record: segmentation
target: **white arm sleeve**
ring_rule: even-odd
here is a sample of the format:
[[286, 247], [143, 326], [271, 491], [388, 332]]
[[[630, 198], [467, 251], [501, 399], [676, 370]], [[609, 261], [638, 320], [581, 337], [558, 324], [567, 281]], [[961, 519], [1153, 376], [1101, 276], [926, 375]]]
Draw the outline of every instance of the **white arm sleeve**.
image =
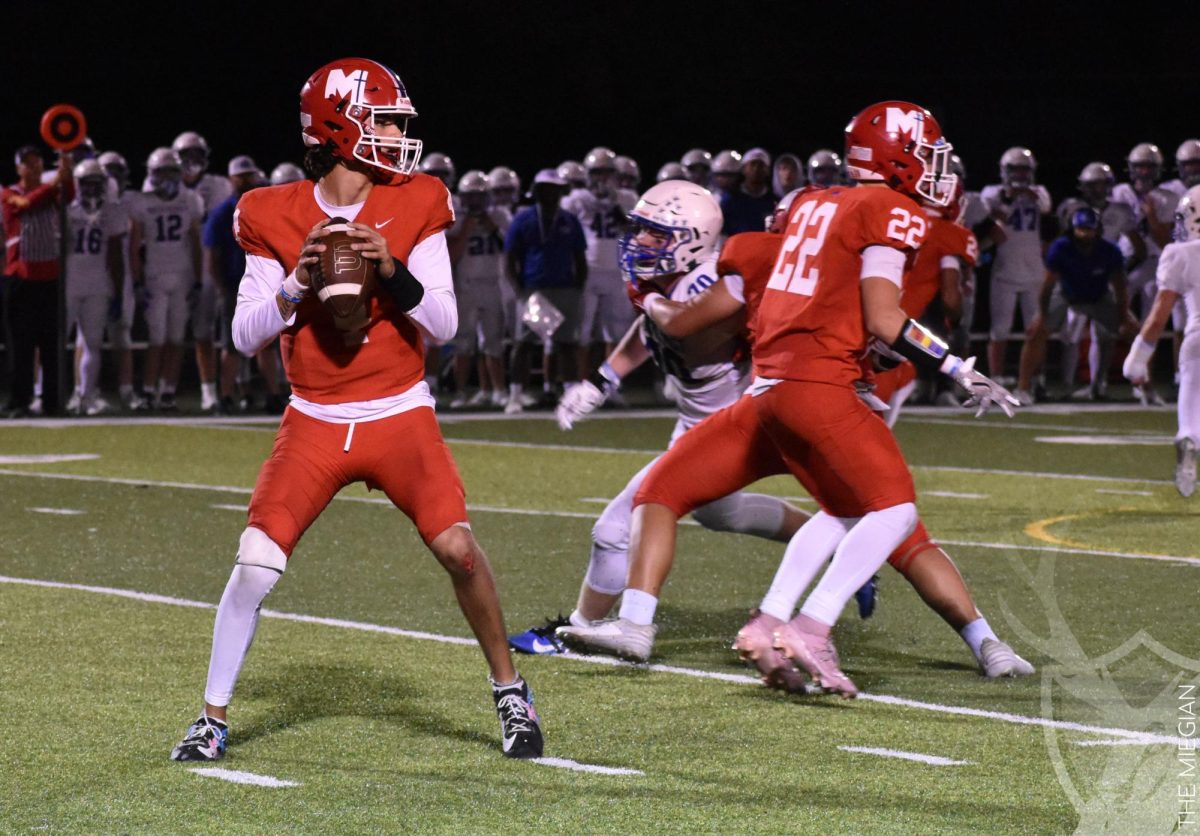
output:
[[873, 245], [865, 248], [862, 253], [862, 266], [859, 280], [871, 277], [883, 278], [895, 284], [898, 288], [902, 287], [903, 274], [906, 258], [904, 252], [885, 245]]
[[961, 272], [961, 265], [957, 256], [951, 255], [945, 255], [941, 258], [939, 266], [943, 270], [953, 270], [957, 272]]
[[724, 286], [729, 295], [739, 302], [745, 305], [744, 280], [742, 276], [737, 274], [728, 274], [723, 277]]
[[285, 275], [282, 265], [273, 259], [252, 255], [246, 255], [246, 270], [240, 283], [232, 327], [234, 344], [238, 351], [247, 356], [251, 356], [271, 341], [285, 328], [295, 322], [295, 311], [286, 322], [282, 319], [275, 296], [284, 283]]
[[445, 234], [440, 232], [425, 239], [410, 253], [407, 265], [408, 269], [424, 288], [424, 294], [419, 304], [406, 314], [435, 341], [440, 343], [450, 340], [455, 335], [458, 325], [458, 313]]

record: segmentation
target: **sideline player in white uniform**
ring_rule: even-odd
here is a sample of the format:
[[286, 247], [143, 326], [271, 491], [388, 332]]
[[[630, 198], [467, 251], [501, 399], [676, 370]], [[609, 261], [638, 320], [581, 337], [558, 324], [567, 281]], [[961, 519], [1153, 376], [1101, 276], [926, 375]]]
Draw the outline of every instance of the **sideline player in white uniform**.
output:
[[1177, 149], [1175, 153], [1175, 164], [1177, 177], [1161, 184], [1163, 188], [1173, 192], [1181, 197], [1192, 187], [1200, 184], [1200, 139], [1193, 139], [1184, 140]]
[[290, 162], [282, 162], [272, 170], [269, 178], [271, 186], [282, 185], [292, 182], [296, 182], [305, 179], [305, 175], [300, 166]]
[[145, 288], [147, 299], [145, 314], [149, 332], [149, 342], [144, 365], [144, 394], [162, 410], [175, 410], [175, 391], [180, 373], [181, 348], [189, 316], [189, 295], [200, 279], [200, 225], [205, 213], [201, 198], [195, 191], [182, 188], [182, 165], [178, 153], [169, 148], [157, 148], [147, 160], [148, 177], [154, 191], [138, 194], [131, 207], [131, 256], [135, 283]]
[[[458, 329], [454, 339], [454, 364], [456, 395], [449, 405], [451, 409], [473, 406], [504, 406], [507, 388], [504, 369], [504, 314], [500, 287], [509, 284], [504, 278], [505, 268], [504, 240], [512, 218], [507, 208], [491, 204], [487, 175], [477, 169], [464, 174], [458, 185], [459, 201], [463, 208], [447, 236], [459, 314]], [[470, 369], [477, 347], [481, 357], [479, 368], [480, 390], [471, 399], [466, 396]]]
[[619, 239], [624, 229], [626, 217], [637, 203], [637, 194], [616, 185], [616, 154], [608, 148], [596, 147], [587, 154], [584, 161], [588, 187], [572, 189], [563, 199], [561, 208], [574, 214], [583, 228], [587, 249], [588, 278], [583, 293], [579, 347], [579, 368], [584, 376], [593, 369], [589, 348], [596, 342], [603, 342], [605, 354], [611, 353], [634, 319], [634, 312], [627, 298], [619, 262], [620, 254]]
[[124, 272], [120, 308], [110, 308], [107, 329], [108, 340], [117, 354], [118, 370], [118, 390], [121, 401], [127, 409], [135, 411], [145, 408], [147, 404], [134, 387], [134, 370], [131, 332], [136, 310], [136, 296], [133, 285], [132, 261], [129, 248], [129, 235], [131, 208], [138, 195], [129, 189], [129, 168], [124, 156], [114, 151], [109, 151], [99, 155], [98, 160], [111, 181], [110, 195], [115, 195], [114, 204], [119, 205], [124, 214], [126, 235], [122, 243], [123, 251]]
[[109, 179], [100, 163], [94, 159], [87, 159], [73, 169], [79, 193], [68, 209], [69, 246], [67, 263], [66, 320], [77, 328], [77, 344], [81, 346], [76, 372], [75, 391], [67, 410], [92, 416], [107, 412], [110, 406], [100, 397], [99, 388], [103, 336], [110, 309], [115, 304], [120, 305], [125, 272], [124, 257], [124, 237], [128, 231], [128, 217], [120, 204], [108, 199]]
[[[506, 166], [495, 166], [487, 175], [488, 187], [493, 206], [506, 209], [511, 216], [515, 215], [521, 188], [521, 179], [514, 170]], [[516, 321], [516, 309], [517, 295], [510, 282], [503, 280], [500, 284], [500, 295], [504, 321], [504, 331], [506, 343], [511, 343], [515, 336], [517, 328]], [[504, 392], [502, 396], [506, 401], [508, 393]]]
[[984, 187], [981, 197], [997, 224], [992, 236], [996, 243], [991, 277], [990, 300], [991, 322], [988, 348], [989, 374], [998, 380], [1003, 377], [1006, 346], [1013, 325], [1016, 306], [1020, 305], [1023, 324], [1027, 328], [1038, 313], [1038, 297], [1044, 277], [1043, 257], [1044, 247], [1041, 237], [1042, 217], [1052, 211], [1051, 198], [1045, 187], [1035, 184], [1036, 160], [1029, 148], [1013, 147], [1004, 152], [1000, 161], [1001, 183]]
[[[744, 318], [739, 315], [691, 338], [672, 340], [645, 317], [639, 317], [595, 376], [566, 391], [555, 413], [564, 431], [599, 407], [620, 385], [621, 379], [652, 357], [665, 376], [679, 412], [670, 443], [707, 417], [736, 401], [750, 383], [750, 368], [743, 338]], [[682, 303], [717, 282], [715, 246], [723, 221], [720, 207], [708, 191], [689, 182], [676, 179], [656, 185], [644, 193], [629, 216], [630, 228], [621, 240], [623, 267], [632, 287], [644, 293], [655, 291]], [[510, 644], [519, 651], [539, 653], [557, 652], [554, 629], [567, 623], [581, 628], [605, 617], [626, 587], [633, 499], [653, 462], [641, 469], [603, 511], [593, 527], [591, 557], [575, 609], [569, 617], [510, 637]], [[710, 530], [736, 532], [786, 542], [809, 516], [776, 497], [738, 492], [695, 510], [695, 520]]]
[[[201, 410], [208, 411], [215, 409], [218, 403], [217, 390], [218, 365], [214, 344], [217, 321], [217, 290], [211, 278], [204, 274], [192, 300], [191, 323], [195, 347], [195, 354], [201, 386]], [[203, 136], [193, 131], [186, 131], [176, 136], [171, 147], [179, 155], [182, 166], [184, 188], [194, 191], [201, 199], [205, 216], [232, 195], [232, 188], [227, 178], [208, 172], [210, 164], [210, 148]], [[148, 179], [142, 191], [151, 191]]]
[[1176, 216], [1176, 242], [1166, 245], [1158, 262], [1157, 271], [1158, 294], [1139, 334], [1134, 340], [1123, 367], [1124, 376], [1136, 385], [1146, 382], [1149, 377], [1149, 365], [1162, 330], [1177, 302], [1181, 302], [1186, 312], [1184, 336], [1179, 355], [1180, 386], [1177, 406], [1178, 430], [1176, 437], [1177, 463], [1174, 481], [1181, 495], [1188, 497], [1194, 493], [1196, 482], [1196, 450], [1200, 443], [1200, 184], [1190, 188], [1178, 205]]
[[[1127, 204], [1135, 212], [1139, 232], [1144, 242], [1144, 258], [1134, 263], [1137, 254], [1128, 240], [1121, 242], [1122, 253], [1130, 263], [1128, 274], [1130, 305], [1140, 305], [1138, 312], [1142, 317], [1147, 316], [1157, 291], [1156, 277], [1158, 261], [1163, 248], [1170, 242], [1174, 215], [1180, 195], [1159, 185], [1163, 170], [1163, 155], [1157, 146], [1147, 141], [1133, 147], [1126, 160], [1129, 182], [1117, 184], [1113, 190], [1113, 200]], [[1165, 403], [1147, 378], [1143, 385], [1135, 386], [1135, 393], [1144, 405], [1161, 406]], [[1176, 313], [1175, 318], [1176, 330], [1183, 330], [1182, 314]]]
[[[1125, 203], [1112, 200], [1112, 191], [1115, 185], [1115, 176], [1110, 166], [1102, 161], [1094, 161], [1084, 166], [1077, 180], [1079, 195], [1066, 198], [1058, 206], [1057, 213], [1060, 229], [1067, 230], [1076, 211], [1081, 208], [1092, 208], [1099, 216], [1101, 238], [1121, 247], [1122, 238], [1126, 239], [1125, 247], [1134, 254], [1127, 261], [1138, 264], [1145, 256], [1145, 244], [1137, 228], [1137, 218], [1132, 208]], [[1072, 383], [1077, 365], [1079, 345], [1088, 326], [1088, 319], [1073, 309], [1069, 311], [1064, 332], [1064, 349], [1062, 363], [1065, 383]], [[1090, 385], [1073, 393], [1072, 398], [1104, 399], [1107, 387], [1107, 368], [1104, 368], [1099, 380], [1092, 380]], [[1105, 336], [1092, 322], [1091, 327], [1091, 344], [1096, 347]]]

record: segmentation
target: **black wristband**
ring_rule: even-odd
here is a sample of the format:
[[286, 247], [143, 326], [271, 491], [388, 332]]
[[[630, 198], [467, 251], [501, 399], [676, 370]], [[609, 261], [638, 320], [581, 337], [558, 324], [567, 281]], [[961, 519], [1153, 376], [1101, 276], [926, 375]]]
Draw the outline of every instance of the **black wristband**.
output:
[[920, 369], [940, 371], [945, 360], [949, 353], [949, 348], [947, 344], [923, 326], [909, 318], [903, 325], [897, 338], [889, 347], [893, 351], [907, 359]]
[[389, 293], [403, 312], [410, 312], [420, 303], [424, 294], [424, 287], [400, 260], [393, 259], [395, 270], [392, 277], [385, 279], [377, 275], [377, 280], [381, 287]]

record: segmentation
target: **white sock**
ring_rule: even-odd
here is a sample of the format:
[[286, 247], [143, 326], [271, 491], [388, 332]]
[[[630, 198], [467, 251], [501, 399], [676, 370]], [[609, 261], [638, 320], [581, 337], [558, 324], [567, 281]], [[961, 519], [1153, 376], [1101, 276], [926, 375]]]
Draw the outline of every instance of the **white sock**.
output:
[[213, 383], [201, 382], [202, 398], [206, 401], [217, 401], [217, 385], [214, 381]]
[[1191, 438], [1195, 443], [1200, 443], [1200, 362], [1193, 360], [1184, 360], [1179, 367], [1179, 393], [1177, 405], [1178, 431], [1175, 439]]
[[128, 398], [133, 392], [133, 388], [132, 384], [120, 384], [118, 388], [119, 396], [123, 399]]
[[174, 395], [175, 391], [175, 385], [167, 382], [166, 380], [160, 378], [158, 382], [158, 390], [161, 395]]
[[830, 626], [835, 624], [845, 605], [858, 589], [885, 563], [887, 558], [914, 530], [918, 517], [915, 503], [903, 503], [883, 510], [871, 512], [864, 516], [841, 541], [834, 554], [833, 560], [802, 608], [800, 613]]
[[977, 660], [981, 660], [981, 647], [983, 640], [988, 638], [997, 639], [985, 618], [980, 617], [964, 626], [959, 633]]
[[211, 705], [226, 706], [230, 701], [241, 668], [255, 633], [261, 603], [280, 577], [280, 572], [270, 568], [239, 564], [235, 566], [218, 606], [213, 637], [212, 650], [204, 700]]
[[655, 613], [658, 601], [657, 597], [640, 590], [629, 588], [623, 594], [619, 617], [638, 625], [647, 626], [653, 623]]
[[509, 385], [510, 398], [514, 397], [518, 397], [522, 394], [523, 388], [522, 384], [514, 383]]
[[790, 620], [801, 595], [857, 520], [856, 518], [836, 518], [820, 510], [798, 530], [787, 545], [784, 555], [770, 587], [759, 606], [762, 611], [785, 621]]
[[568, 618], [569, 623], [573, 626], [585, 627], [591, 624], [591, 621], [581, 614], [578, 609], [574, 609]]

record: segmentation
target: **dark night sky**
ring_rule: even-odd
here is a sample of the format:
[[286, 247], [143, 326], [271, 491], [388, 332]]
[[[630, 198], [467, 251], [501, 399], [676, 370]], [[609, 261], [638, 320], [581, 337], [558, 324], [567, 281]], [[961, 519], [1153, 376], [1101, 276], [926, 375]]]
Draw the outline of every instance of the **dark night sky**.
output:
[[[1060, 198], [1086, 161], [1105, 158], [1121, 173], [1124, 155], [1136, 141], [1154, 140], [1170, 158], [1179, 141], [1200, 134], [1200, 65], [1186, 6], [1113, 5], [1111, 13], [1094, 4], [883, 4], [731, 3], [723, 4], [526, 2], [522, 3], [401, 2], [251, 5], [236, 12], [224, 4], [175, 4], [138, 17], [101, 4], [5, 4], [2, 14], [6, 31], [43, 33], [42, 37], [8, 37], [0, 51], [5, 105], [0, 144], [6, 152], [35, 139], [39, 115], [54, 101], [71, 101], [85, 110], [99, 148], [121, 150], [137, 172], [150, 149], [191, 128], [207, 136], [220, 169], [231, 155], [250, 152], [264, 168], [300, 156], [296, 96], [307, 74], [330, 59], [353, 53], [383, 61], [399, 71], [421, 116], [411, 127], [430, 150], [449, 151], [460, 169], [510, 164], [527, 179], [531, 171], [604, 144], [640, 160], [645, 178], [690, 147], [789, 150], [805, 154], [823, 145], [841, 150], [841, 130], [853, 112], [876, 99], [907, 98], [930, 107], [964, 158], [974, 188], [994, 178], [999, 153], [1012, 144], [1030, 145], [1040, 160], [1040, 177]], [[73, 8], [66, 26], [55, 22], [50, 9]]]

